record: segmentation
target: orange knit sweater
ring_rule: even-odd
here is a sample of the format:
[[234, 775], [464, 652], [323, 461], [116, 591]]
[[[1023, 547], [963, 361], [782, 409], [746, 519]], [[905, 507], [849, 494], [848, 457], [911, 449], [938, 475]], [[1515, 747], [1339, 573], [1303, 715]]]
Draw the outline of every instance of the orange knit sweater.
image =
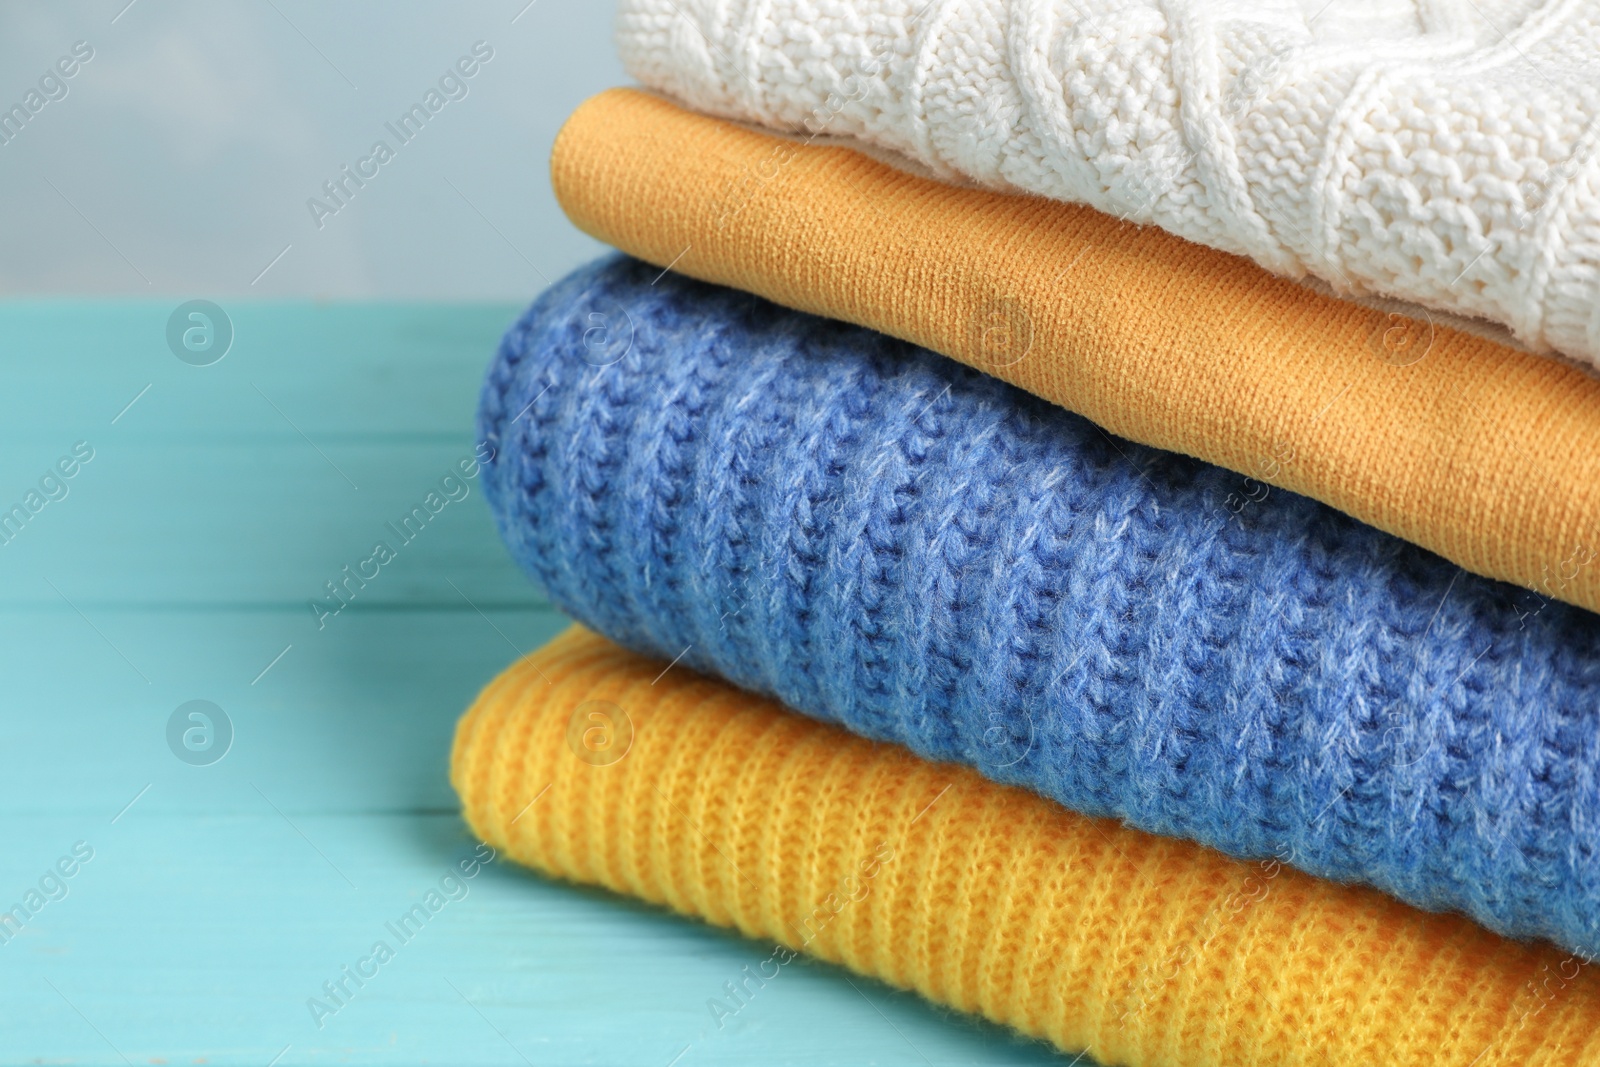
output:
[[635, 256], [710, 282], [741, 288], [791, 307], [875, 328], [974, 365], [1138, 442], [1185, 453], [1322, 501], [1477, 572], [1600, 611], [1600, 381], [1568, 366], [1460, 332], [1323, 296], [1230, 255], [1072, 205], [940, 184], [899, 171], [845, 148], [802, 144], [690, 112], [638, 90], [609, 90], [580, 106], [558, 137], [551, 162], [553, 189], [579, 228]]
[[451, 773], [474, 831], [514, 859], [555, 876], [603, 886], [817, 955], [1111, 1064], [1264, 1067], [1388, 1064], [1477, 1066], [1600, 1064], [1600, 982], [1586, 963], [1549, 948], [1508, 942], [1458, 917], [1422, 913], [1369, 890], [1322, 882], [1273, 861], [1241, 864], [1199, 847], [1068, 812], [1037, 796], [818, 723], [722, 683], [639, 657], [575, 627], [489, 684], [458, 726]]

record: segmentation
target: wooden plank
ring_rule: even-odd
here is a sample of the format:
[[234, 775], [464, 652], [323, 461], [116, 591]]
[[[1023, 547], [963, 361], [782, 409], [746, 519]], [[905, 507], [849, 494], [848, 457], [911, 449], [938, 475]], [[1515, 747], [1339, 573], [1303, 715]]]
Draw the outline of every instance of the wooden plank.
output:
[[[45, 610], [64, 604], [63, 595], [82, 606], [293, 606], [313, 620], [307, 605], [314, 598], [330, 599], [325, 583], [345, 581], [344, 568], [358, 569], [380, 540], [397, 555], [369, 583], [357, 577], [346, 590], [355, 604], [461, 605], [464, 595], [474, 602], [532, 607], [544, 602], [505, 555], [484, 502], [481, 478], [460, 478], [457, 464], [474, 456], [471, 438], [465, 434], [435, 442], [321, 443], [322, 452], [298, 438], [245, 443], [205, 438], [205, 443], [120, 442], [103, 445], [65, 486], [65, 498], [45, 504], [0, 550], [0, 605]], [[0, 510], [24, 498], [59, 451], [34, 448], [21, 471], [0, 471]], [[427, 505], [430, 492], [442, 509], [433, 514]]]
[[[0, 884], [17, 893], [78, 840], [91, 843], [95, 854], [67, 883], [70, 890], [0, 950], [0, 1063], [25, 1063], [19, 1052], [64, 1063], [197, 1062], [264, 1065], [287, 1047], [279, 1063], [668, 1064], [785, 1064], [1065, 1063], [1052, 1052], [829, 966], [800, 961], [790, 965], [719, 1030], [706, 1002], [771, 948], [601, 892], [552, 883], [502, 864], [491, 863], [403, 942], [389, 928], [473, 848], [456, 818], [444, 815], [290, 816], [287, 821], [259, 802], [253, 815], [164, 815], [138, 805], [113, 826], [102, 816], [0, 819], [8, 847]], [[358, 989], [351, 981], [332, 1014], [312, 1013], [309, 998], [333, 1005], [323, 988], [368, 954], [383, 939], [395, 955]]]
[[[0, 646], [0, 678], [7, 679], [12, 711], [6, 715], [7, 752], [31, 754], [11, 761], [0, 781], [0, 814], [112, 814], [148, 785], [141, 810], [215, 814], [258, 811], [257, 784], [289, 812], [344, 813], [454, 810], [457, 802], [444, 777], [454, 722], [481, 687], [523, 651], [537, 647], [567, 623], [551, 611], [477, 611], [461, 607], [350, 611], [318, 634], [299, 610], [97, 610], [7, 611], [0, 618], [9, 639]], [[181, 763], [167, 746], [167, 721], [180, 705], [197, 698], [214, 702], [233, 723], [232, 747], [220, 761], [204, 768]]]
[[[481, 378], [501, 335], [521, 309], [507, 304], [459, 305], [396, 304], [222, 301], [234, 333], [230, 350], [210, 366], [193, 366], [175, 357], [166, 340], [167, 321], [182, 302], [37, 300], [5, 303], [1, 312], [6, 329], [0, 333], [0, 361], [8, 386], [0, 395], [0, 433], [7, 439], [37, 436], [50, 443], [75, 433], [122, 439], [145, 437], [191, 442], [195, 433], [214, 439], [269, 434], [287, 439], [296, 435], [256, 391], [257, 387], [311, 436], [468, 436]], [[152, 388], [114, 427], [110, 422], [147, 384]]]

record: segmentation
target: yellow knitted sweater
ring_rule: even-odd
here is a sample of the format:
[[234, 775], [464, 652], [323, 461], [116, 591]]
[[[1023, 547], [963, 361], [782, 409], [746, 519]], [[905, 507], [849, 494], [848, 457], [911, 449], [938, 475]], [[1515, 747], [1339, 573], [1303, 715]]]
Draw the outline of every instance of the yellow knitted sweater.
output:
[[1594, 610], [1600, 603], [1600, 382], [1571, 367], [1460, 332], [1323, 296], [1235, 257], [1069, 204], [945, 185], [904, 173], [846, 148], [802, 144], [697, 114], [637, 90], [611, 90], [581, 105], [557, 138], [550, 167], [557, 197], [579, 228], [637, 257], [710, 282], [741, 288], [788, 306], [878, 329], [979, 367], [1133, 440], [1194, 456], [1316, 499], [1482, 573]]
[[1390, 1064], [1474, 1067], [1600, 1063], [1600, 983], [1586, 963], [1549, 948], [1505, 941], [1460, 918], [1419, 912], [1367, 889], [1322, 882], [1272, 860], [1242, 864], [1197, 846], [1070, 813], [1035, 795], [812, 721], [723, 683], [639, 657], [575, 627], [489, 684], [457, 728], [451, 773], [472, 829], [504, 854], [552, 875], [603, 886], [820, 956], [1108, 1064], [1263, 1067]]

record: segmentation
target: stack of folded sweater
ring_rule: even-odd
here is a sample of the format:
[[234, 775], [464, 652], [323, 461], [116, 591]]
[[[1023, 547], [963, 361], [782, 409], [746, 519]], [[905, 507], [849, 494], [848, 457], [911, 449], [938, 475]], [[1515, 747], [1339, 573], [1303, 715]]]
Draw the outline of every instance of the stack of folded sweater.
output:
[[551, 177], [571, 220], [622, 251], [552, 286], [506, 335], [481, 397], [488, 497], [511, 554], [578, 626], [492, 683], [459, 725], [452, 772], [473, 829], [517, 861], [778, 941], [1112, 1064], [1600, 1064], [1600, 510], [1600, 164], [1600, 16], [1577, 3], [1224, 4], [1219, 0], [1026, 3], [1021, 0], [776, 0], [763, 4], [624, 0], [618, 35], [629, 70], [653, 91], [613, 90], [580, 106], [556, 142]]

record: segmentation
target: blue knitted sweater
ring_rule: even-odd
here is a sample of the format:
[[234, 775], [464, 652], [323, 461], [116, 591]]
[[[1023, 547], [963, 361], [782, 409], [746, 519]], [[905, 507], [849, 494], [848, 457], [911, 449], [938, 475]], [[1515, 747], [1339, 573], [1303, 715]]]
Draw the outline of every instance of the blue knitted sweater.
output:
[[870, 331], [786, 310], [757, 298], [614, 257], [576, 272], [541, 296], [504, 338], [481, 397], [479, 433], [497, 448], [484, 485], [511, 554], [560, 607], [617, 642], [777, 698], [792, 708], [1037, 791], [1083, 813], [1114, 815], [1146, 831], [1191, 838], [1241, 858], [1281, 856], [1323, 877], [1367, 882], [1424, 908], [1460, 910], [1503, 934], [1544, 937], [1588, 955], [1600, 954], [1600, 617], [1482, 578], [1306, 498], [1258, 486], [1220, 468], [1111, 437], [1089, 422], [946, 359]]

